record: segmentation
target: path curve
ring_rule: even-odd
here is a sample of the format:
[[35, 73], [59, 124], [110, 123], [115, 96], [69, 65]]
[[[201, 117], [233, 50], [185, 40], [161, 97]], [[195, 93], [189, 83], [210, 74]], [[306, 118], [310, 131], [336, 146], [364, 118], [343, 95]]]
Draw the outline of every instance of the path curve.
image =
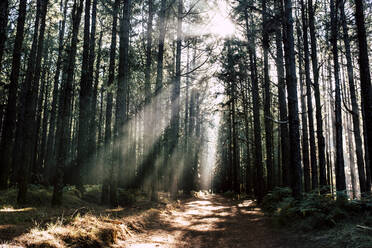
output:
[[234, 202], [218, 195], [208, 195], [200, 198], [182, 201], [178, 208], [162, 212], [150, 225], [143, 233], [136, 234], [129, 239], [120, 243], [120, 247], [136, 248], [159, 247], [159, 248], [186, 247], [238, 247], [261, 248], [304, 247], [289, 236], [278, 230], [270, 227], [270, 223], [260, 210], [254, 205], [253, 201], [249, 200]]

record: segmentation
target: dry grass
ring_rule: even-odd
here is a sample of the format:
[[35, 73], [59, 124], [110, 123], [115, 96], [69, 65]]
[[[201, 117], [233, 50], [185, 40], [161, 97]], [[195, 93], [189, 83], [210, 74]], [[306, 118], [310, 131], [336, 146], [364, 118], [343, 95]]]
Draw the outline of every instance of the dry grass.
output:
[[17, 247], [43, 247], [47, 248], [52, 247], [98, 247], [114, 247], [119, 240], [123, 240], [136, 234], [151, 226], [159, 217], [162, 212], [158, 208], [163, 209], [167, 205], [163, 202], [155, 203], [148, 201], [143, 195], [133, 193], [135, 204], [132, 206], [109, 209], [94, 203], [94, 198], [99, 199], [99, 193], [95, 187], [91, 187], [85, 196], [80, 195], [73, 189], [67, 191], [64, 195], [64, 206], [59, 208], [50, 208], [49, 203], [51, 193], [49, 189], [36, 188], [31, 191], [31, 195], [36, 197], [26, 206], [17, 206], [13, 201], [16, 191], [12, 190], [7, 191], [0, 195], [0, 248]]
[[14, 241], [13, 245], [20, 245], [28, 247], [43, 248], [83, 247], [93, 247], [97, 248], [104, 247], [109, 247], [115, 244], [119, 240], [125, 240], [127, 237], [132, 236], [136, 233], [141, 232], [155, 220], [159, 217], [162, 211], [155, 209], [149, 209], [139, 214], [123, 218], [117, 218], [111, 215], [104, 215], [98, 216], [88, 213], [82, 216], [79, 214], [69, 220], [60, 218], [58, 221], [48, 224], [44, 227], [37, 226], [33, 227], [30, 231], [18, 237]]

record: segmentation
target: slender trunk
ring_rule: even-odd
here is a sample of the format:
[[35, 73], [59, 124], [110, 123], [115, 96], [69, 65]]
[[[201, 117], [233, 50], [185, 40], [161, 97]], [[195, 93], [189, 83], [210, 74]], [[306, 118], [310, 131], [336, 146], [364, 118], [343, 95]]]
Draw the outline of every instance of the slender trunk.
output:
[[[372, 121], [371, 123], [372, 115], [372, 90], [370, 70], [369, 64], [368, 49], [367, 38], [364, 17], [363, 0], [355, 0], [355, 14], [356, 18], [357, 32], [359, 48], [359, 57], [360, 79], [361, 83], [362, 103], [362, 108], [364, 112], [363, 118], [364, 124], [364, 133], [366, 134], [365, 145], [365, 154], [368, 154], [369, 160], [366, 164], [370, 169], [368, 170], [372, 171]], [[370, 192], [370, 188], [367, 188], [367, 191]]]
[[289, 116], [288, 117], [289, 122], [290, 146], [291, 157], [290, 164], [292, 177], [292, 185], [293, 195], [297, 198], [301, 198], [302, 186], [302, 178], [301, 157], [299, 148], [300, 144], [298, 106], [297, 87], [296, 68], [295, 61], [294, 42], [293, 29], [292, 6], [292, 0], [285, 0], [284, 17], [284, 27], [283, 32], [284, 42], [284, 46], [286, 61], [286, 79], [287, 87], [288, 109]]
[[364, 163], [363, 159], [363, 155], [362, 140], [360, 132], [360, 121], [359, 108], [356, 93], [354, 79], [354, 74], [352, 60], [351, 50], [350, 46], [350, 42], [346, 20], [344, 5], [345, 1], [341, 0], [340, 6], [340, 10], [341, 18], [343, 29], [343, 38], [345, 46], [347, 64], [348, 82], [349, 82], [350, 96], [352, 108], [353, 134], [354, 134], [355, 150], [356, 154], [359, 177], [359, 182], [361, 194], [367, 193], [367, 187], [366, 183]]
[[68, 165], [68, 145], [70, 140], [69, 123], [71, 112], [71, 102], [73, 87], [73, 78], [75, 70], [75, 59], [77, 50], [78, 36], [83, 6], [83, 0], [75, 0], [72, 12], [72, 33], [71, 44], [68, 51], [68, 57], [65, 66], [64, 73], [67, 77], [62, 81], [58, 112], [58, 118], [56, 134], [56, 158], [57, 166], [54, 179], [54, 187], [52, 201], [52, 206], [61, 205], [62, 203], [62, 194], [64, 185], [63, 180], [65, 167]]
[[[47, 70], [50, 62], [50, 57], [48, 60], [44, 60], [44, 66], [42, 80], [44, 81], [43, 84], [45, 84], [45, 92], [43, 97], [44, 99], [43, 107], [42, 126], [42, 130], [40, 146], [40, 155], [37, 163], [41, 166], [43, 165], [42, 170], [44, 171], [46, 166], [46, 162], [45, 157], [46, 153], [47, 131], [48, 127], [49, 111], [49, 100], [48, 102], [49, 96], [50, 90], [49, 90], [51, 85], [50, 82], [50, 74]], [[46, 183], [45, 182], [45, 179], [44, 176], [42, 182]], [[45, 54], [49, 54], [47, 50]]]
[[314, 11], [313, 6], [312, 0], [308, 0], [309, 27], [310, 32], [311, 50], [311, 55], [313, 75], [313, 79], [314, 93], [316, 108], [316, 116], [317, 134], [318, 156], [319, 178], [319, 186], [326, 186], [327, 184], [325, 153], [325, 142], [323, 132], [323, 126], [322, 107], [320, 99], [319, 78], [319, 74], [317, 54], [317, 43], [315, 29]]
[[[148, 0], [148, 18], [147, 23], [146, 46], [146, 54], [145, 77], [145, 83], [144, 87], [145, 93], [144, 121], [144, 138], [145, 142], [144, 147], [146, 153], [150, 147], [148, 146], [152, 144], [152, 134], [151, 125], [152, 121], [151, 115], [152, 115], [150, 106], [151, 98], [151, 76], [152, 54], [152, 43], [153, 21], [153, 0]], [[145, 166], [150, 166], [149, 164]]]
[[[258, 82], [257, 68], [256, 53], [255, 34], [255, 30], [252, 24], [252, 27], [249, 26], [249, 19], [248, 14], [246, 9], [245, 11], [245, 17], [247, 32], [248, 39], [249, 41], [248, 46], [250, 62], [250, 66], [252, 87], [253, 116], [254, 124], [254, 142], [255, 146], [254, 159], [256, 167], [256, 174], [257, 182], [254, 189], [256, 198], [257, 198], [258, 202], [262, 201], [264, 194], [264, 181], [263, 174], [262, 151], [262, 145], [260, 113], [260, 100]], [[252, 16], [251, 19], [252, 22]]]
[[[180, 95], [181, 73], [181, 57], [182, 41], [183, 39], [182, 34], [183, 4], [183, 0], [178, 0], [177, 26], [176, 51], [176, 69], [172, 94], [171, 97], [171, 106], [172, 104], [171, 113], [171, 119], [170, 123], [171, 133], [171, 142], [169, 145], [173, 150], [178, 144], [179, 137], [180, 105]], [[172, 168], [173, 172], [172, 171], [171, 175], [173, 179], [171, 183], [171, 192], [172, 198], [176, 198], [177, 186], [177, 178], [174, 177], [175, 173], [174, 174], [175, 168]]]
[[0, 157], [1, 162], [0, 173], [0, 189], [6, 189], [8, 186], [9, 177], [12, 163], [13, 140], [14, 136], [16, 123], [17, 103], [17, 94], [19, 75], [23, 41], [24, 37], [24, 27], [25, 23], [26, 13], [27, 0], [20, 0], [18, 13], [17, 28], [15, 39], [14, 48], [13, 47], [12, 65], [8, 95], [8, 100], [6, 105], [6, 109], [3, 127], [1, 137]]
[[121, 154], [124, 146], [123, 139], [125, 138], [126, 132], [124, 125], [126, 124], [128, 118], [127, 115], [127, 101], [129, 82], [129, 45], [130, 23], [131, 0], [125, 0], [123, 10], [123, 17], [120, 24], [120, 41], [119, 60], [118, 83], [116, 105], [115, 130], [114, 129], [115, 137], [115, 142], [118, 142], [117, 149], [114, 153], [115, 154], [114, 163], [111, 168], [110, 175], [110, 204], [113, 206], [117, 206], [117, 177], [116, 177], [118, 170], [121, 166], [123, 160]]
[[[89, 107], [88, 113], [89, 125], [88, 150], [91, 157], [89, 159], [89, 164], [87, 164], [86, 172], [90, 173], [90, 172], [96, 168], [97, 143], [97, 133], [96, 110], [97, 106], [98, 84], [98, 78], [94, 77], [94, 69], [96, 37], [96, 27], [97, 5], [97, 0], [93, 0], [92, 8], [91, 21], [90, 43], [88, 74], [88, 78], [89, 83], [88, 84], [91, 88], [89, 99]], [[97, 63], [101, 52], [100, 49], [101, 49], [100, 45], [101, 40], [99, 40], [99, 48], [97, 52]]]
[[68, 0], [65, 0], [64, 6], [62, 0], [61, 0], [60, 10], [63, 11], [63, 18], [59, 24], [59, 33], [58, 50], [58, 54], [57, 58], [55, 75], [54, 75], [52, 103], [50, 114], [49, 132], [47, 142], [46, 157], [44, 175], [45, 180], [49, 183], [52, 175], [52, 171], [55, 166], [56, 153], [55, 138], [57, 113], [58, 93], [58, 85], [59, 85], [62, 63], [62, 55], [64, 46], [63, 43], [66, 23], [67, 7]]
[[[46, 109], [47, 101], [46, 95], [47, 95], [49, 88], [49, 84], [46, 80], [47, 66], [46, 66], [50, 61], [48, 55], [49, 55], [50, 37], [50, 33], [48, 33], [48, 36], [45, 42], [43, 54], [43, 68], [41, 74], [41, 79], [40, 92], [37, 98], [38, 99], [36, 115], [36, 131], [34, 135], [35, 137], [34, 147], [35, 155], [33, 164], [34, 164], [33, 170], [36, 175], [38, 179], [37, 179], [36, 183], [40, 183], [39, 179], [41, 175], [43, 167], [44, 160], [44, 156], [45, 136], [43, 136], [44, 132], [44, 125], [46, 129], [47, 119], [43, 119], [42, 117], [48, 118], [47, 117], [46, 113], [43, 114], [43, 110]], [[40, 137], [40, 130], [43, 133]]]
[[310, 75], [310, 57], [309, 53], [308, 30], [308, 22], [306, 14], [306, 7], [303, 0], [301, 0], [302, 19], [303, 33], [303, 41], [304, 57], [305, 67], [306, 85], [307, 107], [307, 112], [309, 127], [309, 138], [310, 150], [311, 172], [311, 187], [313, 190], [317, 189], [319, 184], [318, 181], [318, 172], [317, 159], [315, 139], [315, 135], [313, 113], [313, 107], [312, 100], [311, 87], [312, 83]]
[[[40, 36], [43, 40], [44, 30], [40, 27], [43, 26], [45, 30], [45, 16], [42, 18], [43, 8], [47, 6], [43, 4], [41, 0], [38, 0], [37, 5], [37, 9], [35, 23], [35, 27], [33, 36], [33, 40], [29, 57], [25, 81], [23, 83], [21, 92], [22, 96], [20, 100], [20, 111], [17, 126], [16, 145], [14, 154], [22, 154], [22, 156], [17, 156], [13, 163], [15, 165], [19, 166], [19, 170], [17, 172], [18, 190], [17, 203], [26, 203], [27, 186], [29, 178], [29, 171], [32, 165], [33, 157], [33, 148], [34, 120], [35, 114], [33, 110], [34, 108], [34, 101], [36, 101], [34, 93], [34, 78], [37, 77], [36, 71], [40, 72], [41, 55], [40, 44], [39, 42], [44, 42], [39, 37], [39, 28], [40, 30]], [[26, 129], [26, 122], [28, 127]], [[40, 23], [44, 23], [41, 26]], [[43, 21], [40, 22], [41, 18]]]
[[331, 18], [331, 41], [332, 45], [333, 61], [335, 85], [335, 112], [336, 140], [336, 162], [335, 166], [336, 172], [336, 189], [338, 192], [346, 190], [345, 173], [344, 166], [343, 147], [342, 126], [341, 103], [341, 94], [339, 74], [338, 48], [337, 46], [338, 22], [338, 0], [336, 0], [336, 5], [334, 0], [330, 0]]
[[111, 156], [110, 157], [112, 146], [111, 148], [112, 136], [112, 123], [113, 93], [112, 86], [114, 81], [115, 75], [115, 62], [117, 34], [117, 27], [118, 11], [120, 4], [120, 0], [115, 0], [114, 4], [112, 7], [113, 14], [112, 29], [111, 43], [110, 48], [110, 53], [109, 72], [107, 84], [107, 101], [106, 106], [105, 129], [105, 136], [104, 140], [105, 146], [105, 156], [108, 162], [103, 169], [103, 179], [101, 201], [102, 204], [107, 204], [109, 201], [109, 188], [110, 181], [109, 168], [113, 166]]
[[[281, 156], [282, 172], [282, 180], [284, 186], [290, 186], [290, 177], [289, 160], [290, 156], [289, 143], [288, 120], [286, 96], [285, 76], [284, 71], [283, 55], [282, 34], [281, 29], [277, 27], [276, 34], [276, 63], [278, 79], [278, 98], [279, 104], [280, 122], [281, 120], [280, 127]], [[283, 11], [281, 6], [280, 1], [275, 1], [276, 13], [277, 17], [281, 16]]]
[[307, 115], [307, 107], [305, 103], [305, 99], [306, 95], [304, 93], [304, 82], [303, 77], [304, 79], [303, 57], [302, 48], [303, 50], [301, 39], [302, 30], [301, 30], [299, 24], [297, 27], [298, 42], [299, 64], [299, 74], [300, 72], [299, 79], [300, 87], [301, 111], [302, 133], [302, 158], [303, 164], [304, 184], [304, 188], [305, 192], [309, 192], [311, 188], [310, 178], [309, 147], [308, 124]]
[[[92, 156], [88, 170], [89, 175], [93, 175], [91, 174], [92, 172], [94, 176], [97, 172], [96, 167], [97, 169], [97, 141], [100, 141], [99, 140], [99, 135], [97, 140], [97, 117], [96, 119], [97, 111], [98, 88], [99, 80], [99, 75], [102, 52], [101, 53], [102, 39], [103, 33], [101, 30], [98, 43], [98, 47], [96, 65], [96, 70], [94, 75], [94, 79], [93, 90], [91, 98], [90, 123], [90, 142], [89, 140], [91, 155]], [[92, 70], [91, 74], [92, 76], [94, 72]], [[94, 183], [98, 183], [96, 180]]]
[[263, 30], [263, 45], [264, 67], [264, 111], [265, 119], [264, 117], [265, 129], [265, 133], [266, 155], [267, 179], [267, 186], [268, 190], [272, 190], [275, 180], [273, 169], [273, 127], [271, 109], [271, 95], [270, 88], [269, 65], [268, 59], [269, 41], [269, 35], [266, 29], [267, 24], [266, 7], [266, 0], [262, 0], [262, 8]]
[[83, 183], [82, 178], [83, 172], [87, 167], [89, 163], [89, 158], [90, 154], [89, 149], [89, 136], [90, 119], [89, 121], [90, 113], [91, 95], [92, 87], [90, 79], [89, 63], [90, 57], [90, 28], [91, 6], [91, 0], [85, 0], [84, 28], [83, 49], [82, 59], [81, 78], [80, 83], [79, 106], [79, 125], [78, 129], [77, 164], [76, 172], [77, 176], [75, 183], [79, 190], [83, 190]]

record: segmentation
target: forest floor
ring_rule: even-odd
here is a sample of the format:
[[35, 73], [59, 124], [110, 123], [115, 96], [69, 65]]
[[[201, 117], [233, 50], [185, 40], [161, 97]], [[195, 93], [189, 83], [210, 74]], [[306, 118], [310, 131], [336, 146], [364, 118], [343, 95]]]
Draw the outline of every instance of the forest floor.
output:
[[160, 215], [156, 221], [143, 232], [119, 243], [120, 247], [191, 247], [248, 247], [253, 248], [306, 247], [303, 240], [296, 239], [293, 233], [286, 233], [277, 229], [272, 228], [268, 220], [263, 214], [259, 208], [257, 208], [252, 200], [236, 201], [231, 200], [218, 195], [207, 195], [194, 199], [189, 199], [181, 202], [178, 207], [170, 211], [166, 211]]
[[[287, 228], [275, 227], [269, 217], [265, 216], [252, 200], [245, 199], [235, 200], [219, 195], [199, 194], [195, 197], [171, 202], [165, 197], [161, 197], [158, 203], [148, 201], [145, 197], [138, 200], [131, 206], [114, 209], [110, 209], [78, 200], [78, 198], [61, 208], [53, 209], [45, 206], [16, 208], [3, 206], [0, 210], [0, 247], [119, 247], [136, 247], [140, 248], [153, 247], [236, 247], [267, 248], [354, 247], [372, 247], [364, 244], [359, 246], [357, 241], [349, 242], [359, 236], [355, 232], [361, 233], [355, 227], [356, 223], [349, 223], [350, 229], [343, 226], [331, 230], [321, 231], [301, 232]], [[372, 235], [368, 230], [362, 235]], [[73, 194], [65, 194], [72, 199]]]

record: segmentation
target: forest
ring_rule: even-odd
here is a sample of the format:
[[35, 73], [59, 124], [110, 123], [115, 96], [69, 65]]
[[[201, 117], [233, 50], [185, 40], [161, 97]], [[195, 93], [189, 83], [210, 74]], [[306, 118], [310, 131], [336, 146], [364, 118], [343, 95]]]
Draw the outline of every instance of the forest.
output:
[[372, 2], [368, 0], [0, 0], [0, 247], [317, 247], [372, 247], [372, 85], [371, 81], [372, 29]]

